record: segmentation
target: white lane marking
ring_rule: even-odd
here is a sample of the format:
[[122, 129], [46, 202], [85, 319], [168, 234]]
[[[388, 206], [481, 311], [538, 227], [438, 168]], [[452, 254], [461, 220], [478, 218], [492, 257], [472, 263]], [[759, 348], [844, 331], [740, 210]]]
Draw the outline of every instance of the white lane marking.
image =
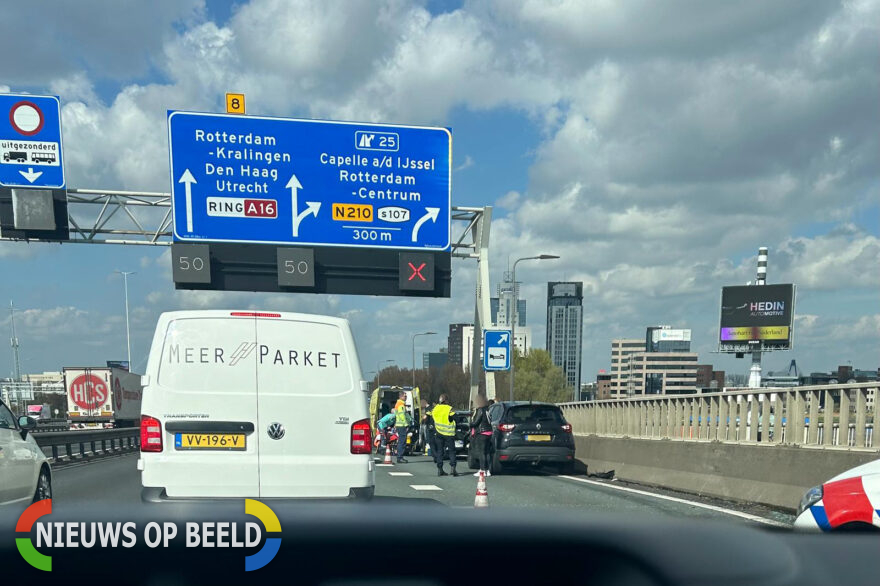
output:
[[684, 499], [616, 485], [565, 475], [559, 477], [588, 484], [606, 487], [611, 489], [618, 490], [669, 501], [693, 506], [727, 514], [762, 523], [775, 526], [790, 528], [789, 524], [783, 523], [758, 516], [717, 506]]
[[408, 472], [389, 472], [390, 476], [409, 477], [413, 476], [412, 473]]
[[393, 467], [393, 464], [388, 464], [380, 463], [375, 465], [378, 467]]
[[418, 491], [442, 491], [443, 489], [435, 485], [410, 485], [411, 488]]

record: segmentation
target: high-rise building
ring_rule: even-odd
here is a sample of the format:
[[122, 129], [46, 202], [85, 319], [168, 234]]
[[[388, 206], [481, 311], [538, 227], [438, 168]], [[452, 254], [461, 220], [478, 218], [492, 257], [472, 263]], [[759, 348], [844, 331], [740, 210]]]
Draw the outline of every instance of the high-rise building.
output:
[[[514, 318], [516, 318], [516, 328], [525, 327], [527, 322], [526, 318], [527, 306], [526, 300], [519, 298], [520, 282], [511, 282], [511, 275], [508, 271], [505, 275], [505, 280], [497, 285], [497, 296], [490, 299], [490, 306], [492, 323], [497, 327], [503, 327], [510, 328]], [[516, 296], [516, 311], [514, 316], [513, 303]]]
[[465, 351], [468, 353], [467, 360], [470, 361], [470, 346], [465, 350], [462, 333], [463, 328], [470, 326], [472, 330], [474, 325], [465, 323], [449, 324], [449, 333], [447, 343], [449, 362], [456, 364], [464, 368]]
[[562, 367], [567, 384], [573, 388], [573, 393], [580, 389], [581, 370], [583, 304], [583, 282], [548, 282], [546, 346], [555, 365]]

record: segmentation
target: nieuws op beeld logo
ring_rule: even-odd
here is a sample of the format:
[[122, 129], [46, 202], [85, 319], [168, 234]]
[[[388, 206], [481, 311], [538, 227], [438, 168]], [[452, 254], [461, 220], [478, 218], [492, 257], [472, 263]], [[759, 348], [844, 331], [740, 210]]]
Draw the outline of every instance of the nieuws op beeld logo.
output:
[[[137, 545], [139, 536], [147, 547], [153, 549], [168, 548], [175, 539], [183, 539], [186, 548], [210, 547], [239, 548], [253, 548], [261, 543], [262, 531], [258, 523], [248, 522], [243, 526], [234, 522], [185, 522], [182, 533], [175, 522], [150, 522], [139, 532], [136, 522], [67, 522], [37, 521], [52, 513], [52, 499], [35, 502], [23, 512], [16, 524], [16, 534], [29, 534], [16, 537], [16, 546], [24, 561], [38, 570], [49, 572], [53, 569], [51, 556], [40, 552], [37, 548], [131, 548]], [[245, 558], [245, 572], [254, 571], [264, 567], [274, 559], [280, 549], [281, 539], [281, 527], [277, 516], [265, 503], [252, 499], [245, 499], [245, 513], [256, 517], [268, 533], [262, 548]]]

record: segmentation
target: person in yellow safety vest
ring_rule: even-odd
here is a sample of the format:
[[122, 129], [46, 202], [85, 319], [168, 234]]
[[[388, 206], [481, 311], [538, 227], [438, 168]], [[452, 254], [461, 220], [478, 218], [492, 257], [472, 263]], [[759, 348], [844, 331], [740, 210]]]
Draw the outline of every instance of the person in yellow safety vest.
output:
[[451, 475], [454, 477], [458, 476], [456, 469], [455, 430], [455, 423], [452, 417], [452, 409], [448, 402], [448, 395], [442, 394], [439, 398], [438, 403], [432, 410], [436, 437], [435, 442], [437, 451], [435, 460], [438, 468], [438, 476], [448, 476], [443, 467], [443, 460], [444, 456], [448, 457], [451, 469]]
[[412, 423], [412, 416], [407, 412], [406, 405], [406, 392], [400, 392], [399, 397], [394, 409], [395, 415], [395, 426], [398, 437], [397, 456], [397, 463], [409, 463], [404, 457], [407, 441], [408, 428]]

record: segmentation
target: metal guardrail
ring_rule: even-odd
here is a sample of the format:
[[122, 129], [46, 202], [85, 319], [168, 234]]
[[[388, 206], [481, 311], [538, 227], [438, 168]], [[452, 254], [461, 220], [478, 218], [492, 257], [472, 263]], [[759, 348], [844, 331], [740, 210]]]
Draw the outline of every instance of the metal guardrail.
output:
[[576, 434], [639, 438], [667, 439], [687, 441], [717, 441], [750, 444], [778, 444], [880, 451], [880, 442], [875, 440], [873, 406], [880, 397], [880, 383], [847, 384], [806, 386], [787, 388], [733, 389], [722, 392], [688, 395], [656, 395], [597, 401], [564, 403], [559, 405]]
[[80, 461], [88, 461], [92, 458], [121, 453], [139, 449], [140, 428], [123, 428], [106, 430], [80, 430], [57, 432], [45, 432], [34, 434], [35, 440], [45, 453], [50, 450], [47, 456], [51, 453], [51, 464], [56, 465]]
[[42, 433], [54, 431], [65, 431], [70, 430], [70, 422], [65, 419], [52, 419], [50, 420], [37, 420], [37, 426], [33, 431], [33, 433]]

